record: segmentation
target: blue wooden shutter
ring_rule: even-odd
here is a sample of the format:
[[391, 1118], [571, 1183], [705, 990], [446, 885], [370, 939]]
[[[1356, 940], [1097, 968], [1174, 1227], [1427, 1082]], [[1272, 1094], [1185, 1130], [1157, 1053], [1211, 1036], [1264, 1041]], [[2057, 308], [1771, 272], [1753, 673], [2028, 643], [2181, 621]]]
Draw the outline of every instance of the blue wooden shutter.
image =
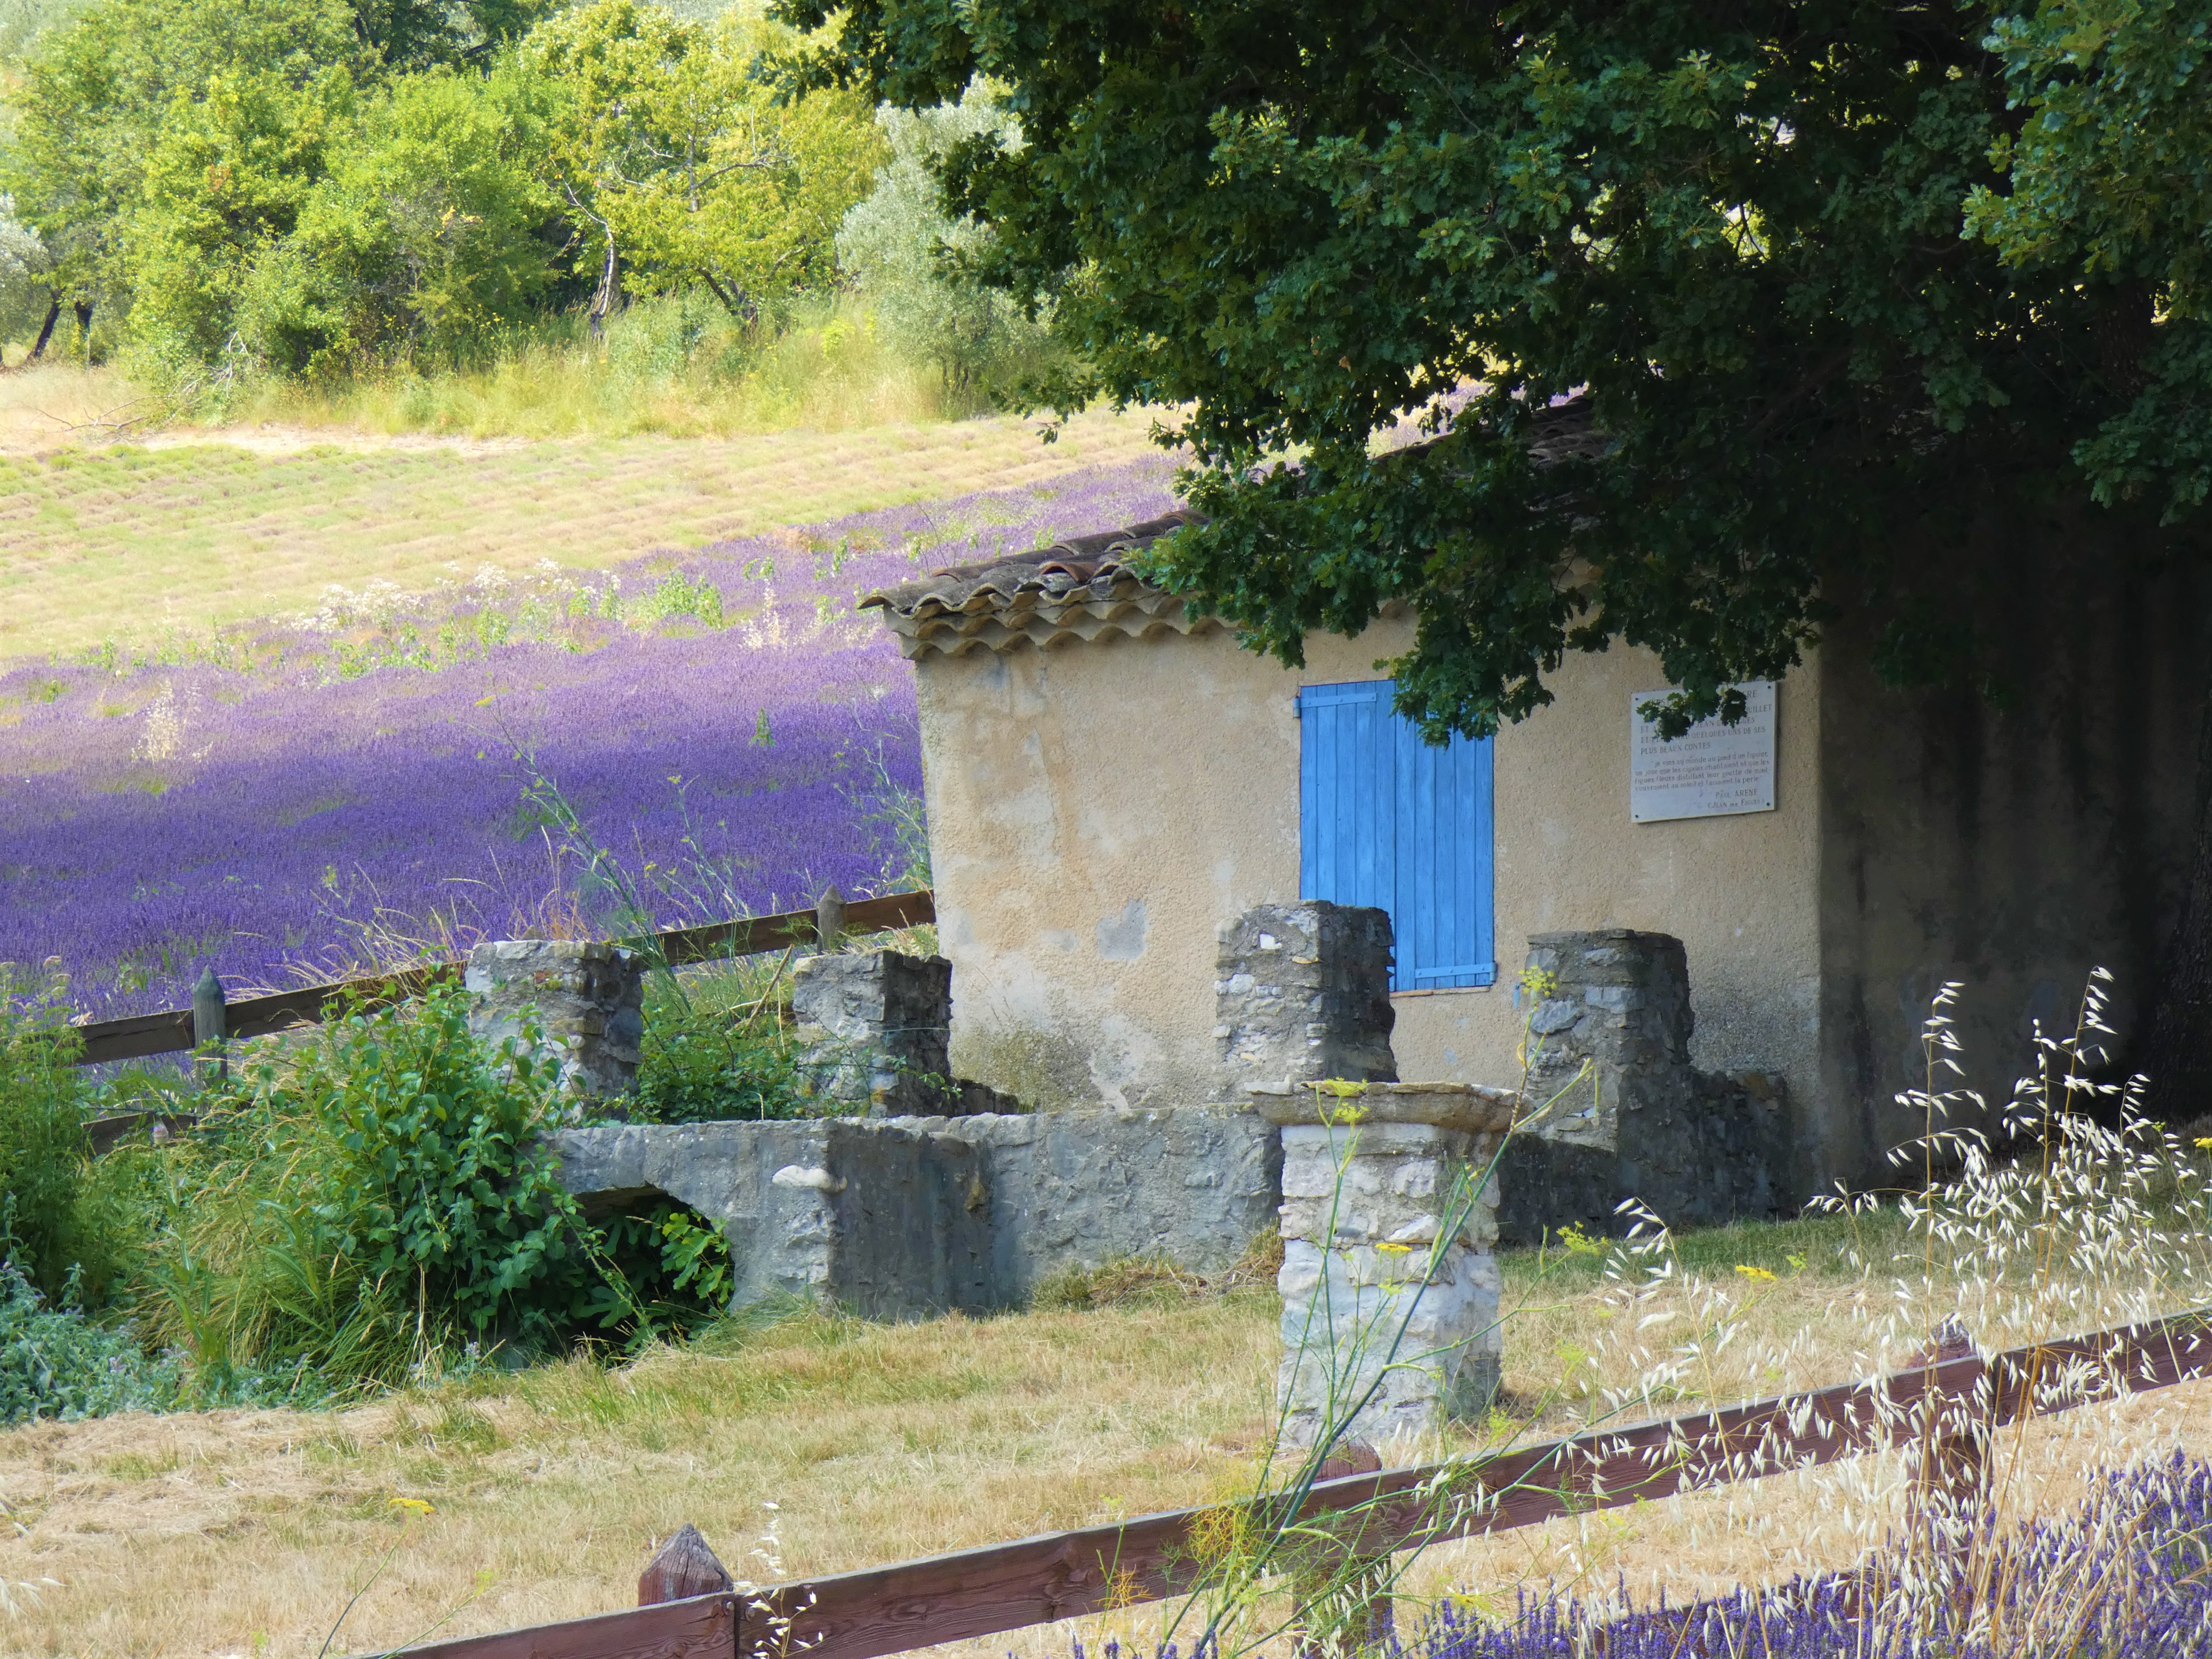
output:
[[1457, 738], [1441, 750], [1424, 743], [1417, 728], [1392, 711], [1393, 682], [1376, 681], [1307, 687], [1301, 694], [1301, 896], [1386, 908], [1392, 916], [1396, 949], [1391, 983], [1395, 991], [1494, 983], [1491, 744]]
[[1394, 807], [1395, 753], [1393, 727], [1399, 724], [1389, 706], [1390, 682], [1372, 682], [1306, 687], [1297, 701], [1301, 722], [1301, 896], [1393, 910], [1396, 900], [1396, 853]]
[[1492, 742], [1456, 738], [1442, 748], [1428, 744], [1411, 721], [1395, 718], [1397, 890], [1392, 913], [1396, 945], [1395, 989], [1427, 989], [1492, 984], [1495, 981], [1492, 926]]

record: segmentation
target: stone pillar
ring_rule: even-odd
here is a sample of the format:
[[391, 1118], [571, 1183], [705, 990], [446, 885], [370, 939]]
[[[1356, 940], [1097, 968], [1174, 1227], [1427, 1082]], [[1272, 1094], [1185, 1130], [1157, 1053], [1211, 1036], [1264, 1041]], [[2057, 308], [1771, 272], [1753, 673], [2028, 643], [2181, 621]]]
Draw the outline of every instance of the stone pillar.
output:
[[1534, 1059], [1527, 1091], [1532, 1107], [1566, 1091], [1541, 1120], [1545, 1137], [1572, 1144], [1615, 1147], [1624, 1112], [1668, 1111], [1690, 1093], [1692, 1014], [1686, 951], [1680, 939], [1661, 933], [1610, 929], [1533, 935], [1527, 965], [1552, 976], [1554, 989], [1532, 1012], [1529, 1030]]
[[842, 1115], [873, 1117], [946, 1115], [957, 1112], [959, 1096], [950, 1075], [951, 963], [943, 957], [918, 958], [887, 950], [812, 957], [801, 960], [793, 974], [792, 1004], [809, 1093]]
[[1389, 1039], [1395, 1018], [1388, 991], [1393, 936], [1387, 911], [1316, 902], [1257, 906], [1220, 928], [1216, 983], [1218, 1049], [1224, 1069], [1220, 1098], [1242, 1103], [1247, 1086], [1324, 1079], [1392, 1080], [1397, 1074]]
[[1278, 1279], [1283, 1303], [1279, 1396], [1290, 1442], [1310, 1445], [1331, 1427], [1359, 1440], [1435, 1431], [1449, 1418], [1477, 1416], [1498, 1387], [1502, 1354], [1496, 1239], [1496, 1181], [1486, 1178], [1513, 1119], [1510, 1093], [1466, 1084], [1377, 1084], [1350, 1097], [1302, 1088], [1256, 1089], [1250, 1097], [1261, 1115], [1281, 1126], [1284, 1263]]
[[642, 963], [633, 951], [602, 943], [556, 940], [488, 942], [473, 947], [465, 969], [465, 987], [472, 995], [470, 1029], [478, 1038], [494, 1042], [520, 1035], [526, 1017], [532, 1018], [545, 1035], [540, 1055], [558, 1064], [559, 1088], [571, 1096], [608, 1098], [627, 1093], [635, 1083], [642, 1034]]

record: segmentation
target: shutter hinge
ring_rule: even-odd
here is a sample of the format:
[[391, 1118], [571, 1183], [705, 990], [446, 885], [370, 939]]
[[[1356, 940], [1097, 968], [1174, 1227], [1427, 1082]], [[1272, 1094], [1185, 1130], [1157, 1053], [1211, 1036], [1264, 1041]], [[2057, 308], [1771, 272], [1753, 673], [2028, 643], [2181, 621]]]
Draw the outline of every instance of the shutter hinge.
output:
[[1293, 718], [1303, 720], [1303, 690], [1293, 694], [1292, 703]]

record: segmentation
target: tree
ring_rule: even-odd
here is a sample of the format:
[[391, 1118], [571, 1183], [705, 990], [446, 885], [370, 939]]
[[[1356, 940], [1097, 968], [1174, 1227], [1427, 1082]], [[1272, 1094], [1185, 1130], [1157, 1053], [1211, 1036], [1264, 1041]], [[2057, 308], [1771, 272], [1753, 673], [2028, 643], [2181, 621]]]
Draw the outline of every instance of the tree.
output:
[[36, 230], [22, 224], [15, 217], [13, 198], [0, 191], [0, 342], [9, 338], [13, 327], [42, 313], [48, 319], [47, 332], [58, 313], [58, 301], [52, 299], [46, 280], [51, 258]]
[[558, 210], [532, 167], [543, 145], [543, 107], [528, 78], [504, 62], [485, 77], [438, 69], [396, 78], [368, 101], [302, 205], [289, 243], [258, 266], [241, 317], [249, 345], [264, 359], [292, 371], [347, 366], [418, 350], [449, 359], [465, 353], [505, 325], [525, 323], [555, 276], [550, 249], [536, 234]]
[[127, 306], [133, 284], [118, 259], [126, 218], [136, 207], [166, 126], [193, 108], [214, 82], [251, 100], [295, 96], [335, 69], [356, 78], [364, 67], [344, 6], [328, 0], [112, 0], [45, 38], [25, 66], [14, 146], [3, 159], [23, 221], [39, 230], [51, 255], [57, 292]]
[[848, 211], [836, 239], [840, 264], [874, 303], [877, 317], [902, 347], [939, 366], [948, 386], [963, 391], [1035, 356], [1044, 331], [1006, 294], [980, 285], [968, 275], [989, 234], [972, 216], [956, 221], [945, 212], [932, 165], [962, 141], [989, 132], [1000, 144], [1018, 143], [1018, 128], [984, 86], [972, 82], [960, 102], [915, 114], [888, 106], [877, 115], [891, 153], [867, 197]]
[[[2100, 501], [2161, 500], [2166, 521], [2197, 527], [2212, 478], [2212, 5], [2203, 0], [2145, 5], [2105, 0], [2069, 0], [1992, 26], [2016, 104], [2027, 118], [1997, 144], [2005, 186], [1978, 189], [1968, 204], [1968, 224], [2018, 270], [2072, 273], [2132, 296], [2132, 307], [2117, 319], [2115, 391], [2125, 404], [2077, 443], [2072, 456]], [[2160, 1108], [2179, 1118], [2199, 1113], [2212, 1093], [2212, 663], [2208, 663], [2200, 701], [2197, 840], [2166, 959], [2144, 1061]]]
[[[546, 9], [546, 0], [470, 0], [459, 5], [398, 0], [100, 0], [65, 24], [42, 21], [23, 69], [12, 143], [0, 157], [0, 188], [12, 190], [21, 220], [41, 235], [57, 298], [69, 295], [83, 314], [95, 300], [124, 311], [151, 300], [140, 327], [162, 356], [204, 362], [237, 332], [234, 315], [265, 263], [278, 254], [336, 140], [343, 138], [359, 92], [440, 65], [476, 64]], [[58, 15], [72, 9], [63, 0], [45, 9]]]
[[118, 243], [118, 261], [129, 274], [134, 331], [175, 367], [216, 362], [231, 348], [246, 295], [265, 280], [266, 264], [290, 236], [325, 165], [327, 151], [351, 118], [356, 87], [345, 68], [331, 66], [296, 84], [280, 75], [249, 69], [210, 76], [198, 99], [178, 98], [170, 117], [155, 132], [133, 201], [125, 212]]
[[[2027, 265], [1963, 227], [1966, 204], [2006, 190], [2004, 139], [2022, 124], [1987, 10], [1838, 0], [1816, 5], [1665, 0], [1455, 8], [1317, 0], [1191, 8], [1175, 0], [985, 0], [951, 9], [925, 0], [786, 0], [784, 17], [841, 29], [799, 67], [801, 84], [854, 84], [912, 109], [953, 98], [978, 74], [1003, 84], [1028, 142], [1017, 150], [979, 135], [945, 166], [950, 202], [993, 226], [983, 276], [1025, 302], [1048, 302], [1082, 366], [1037, 391], [1066, 408], [1098, 396], [1176, 408], [1208, 528], [1170, 541], [1161, 571], [1291, 662], [1310, 629], [1357, 632], [1390, 599], [1417, 611], [1419, 643], [1396, 667], [1403, 706], [1443, 732], [1484, 732], [1541, 704], [1562, 654], [1622, 639], [1654, 647], [1682, 692], [1669, 726], [1722, 708], [1730, 683], [1786, 672], [1823, 622], [1822, 579], [1847, 564], [1882, 599], [1884, 664], [1899, 678], [1975, 674], [1972, 617], [1930, 568], [1866, 568], [1889, 530], [1996, 489], [2104, 478], [2117, 505], [2142, 490], [2071, 452], [2125, 415], [2136, 376], [2165, 374], [2192, 322], [2165, 317], [2155, 288], [2060, 264]], [[1413, 410], [1438, 434], [1418, 449], [1374, 456], [1370, 441]]]
[[760, 30], [733, 13], [710, 25], [691, 24], [641, 0], [600, 0], [534, 29], [525, 47], [524, 62], [551, 85], [556, 112], [547, 121], [546, 174], [569, 211], [582, 243], [577, 269], [598, 274], [593, 321], [605, 316], [624, 266], [631, 281], [652, 290], [702, 284], [734, 313], [748, 316], [761, 300], [829, 274], [836, 227], [845, 210], [865, 193], [882, 150], [867, 103], [845, 92], [817, 93], [779, 106], [771, 87], [751, 74]]

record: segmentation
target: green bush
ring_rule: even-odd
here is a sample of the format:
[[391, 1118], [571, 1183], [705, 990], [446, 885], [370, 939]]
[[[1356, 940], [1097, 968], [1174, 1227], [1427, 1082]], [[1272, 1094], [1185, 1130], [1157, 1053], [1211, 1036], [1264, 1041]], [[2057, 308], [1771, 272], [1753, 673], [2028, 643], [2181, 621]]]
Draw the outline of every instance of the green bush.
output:
[[771, 1013], [763, 1022], [767, 1030], [746, 1030], [746, 1015], [661, 987], [658, 978], [647, 1016], [632, 1116], [639, 1121], [664, 1123], [801, 1118], [811, 1115], [801, 1091], [801, 1072]]
[[164, 1410], [180, 1403], [183, 1380], [173, 1357], [148, 1357], [130, 1327], [95, 1325], [77, 1307], [52, 1307], [12, 1262], [0, 1262], [0, 1426], [43, 1419], [69, 1420], [132, 1409]]
[[330, 1389], [399, 1381], [501, 1345], [522, 1355], [607, 1332], [640, 1340], [659, 1326], [714, 1311], [712, 1245], [670, 1235], [657, 1215], [652, 1237], [616, 1223], [614, 1237], [584, 1218], [538, 1139], [561, 1115], [550, 1068], [532, 1056], [528, 1035], [490, 1048], [469, 1033], [465, 994], [446, 987], [398, 1009], [353, 1010], [295, 1048], [264, 1054], [215, 1105], [197, 1142], [170, 1159], [169, 1225], [147, 1273], [148, 1307], [156, 1334], [188, 1354], [201, 1387], [218, 1392], [248, 1374]]
[[937, 365], [948, 387], [962, 390], [1004, 385], [1048, 360], [1053, 350], [1046, 325], [1026, 317], [1007, 295], [979, 285], [965, 268], [988, 248], [990, 232], [972, 219], [954, 220], [945, 212], [933, 168], [959, 143], [989, 138], [1012, 150], [1021, 147], [1020, 125], [981, 82], [971, 82], [960, 101], [916, 113], [886, 106], [877, 115], [892, 152], [869, 195], [846, 212], [836, 240], [839, 258], [873, 306], [879, 325], [896, 349], [915, 360]]

